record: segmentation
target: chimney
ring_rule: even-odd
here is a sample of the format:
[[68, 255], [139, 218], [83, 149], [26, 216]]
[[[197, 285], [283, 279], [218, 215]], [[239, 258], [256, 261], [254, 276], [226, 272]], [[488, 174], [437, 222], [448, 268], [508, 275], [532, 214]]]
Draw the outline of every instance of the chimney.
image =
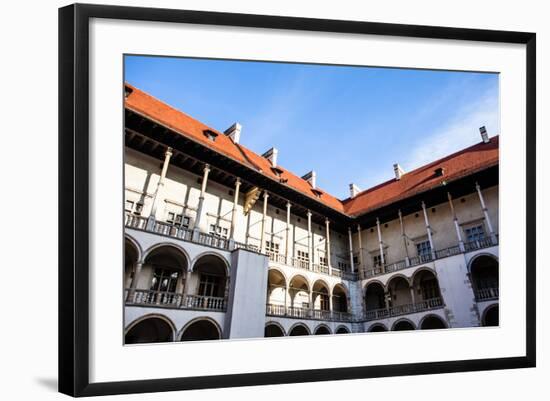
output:
[[261, 156], [272, 162], [271, 163], [272, 167], [277, 167], [277, 163], [278, 149], [272, 147]]
[[236, 122], [223, 132], [225, 133], [224, 134], [229, 137], [233, 140], [233, 142], [238, 144], [240, 140], [240, 136], [242, 128], [241, 124], [237, 122]]
[[485, 126], [483, 126], [479, 128], [479, 129], [483, 143], [488, 143], [490, 142], [488, 134]]
[[356, 184], [352, 183], [350, 184], [349, 185], [350, 193], [350, 197], [353, 198], [360, 192], [360, 189]]
[[303, 176], [301, 178], [305, 180], [311, 185], [313, 189], [316, 189], [316, 172], [312, 170]]
[[395, 177], [396, 180], [400, 180], [400, 179], [405, 173], [405, 172], [398, 163], [395, 163], [393, 166]]

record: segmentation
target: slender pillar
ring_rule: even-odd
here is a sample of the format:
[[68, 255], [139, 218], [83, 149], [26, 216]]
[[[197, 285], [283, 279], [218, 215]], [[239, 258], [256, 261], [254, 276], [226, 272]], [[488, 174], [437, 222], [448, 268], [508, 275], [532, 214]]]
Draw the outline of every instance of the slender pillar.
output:
[[360, 267], [359, 271], [361, 272], [365, 272], [366, 268], [364, 261], [363, 255], [363, 251], [361, 233], [361, 227], [358, 223], [357, 228], [358, 241], [359, 253], [359, 261]]
[[464, 243], [461, 232], [457, 217], [455, 211], [453, 201], [450, 192], [447, 192], [447, 195], [452, 215], [456, 233], [459, 244], [459, 249], [460, 247], [461, 252], [465, 252], [465, 248]]
[[290, 216], [291, 206], [290, 202], [287, 202], [286, 207], [287, 212], [286, 213], [286, 232], [285, 251], [285, 255], [286, 263], [290, 265]]
[[232, 241], [233, 240], [235, 239], [235, 235], [237, 216], [237, 207], [239, 198], [239, 194], [241, 182], [239, 178], [237, 178], [235, 182], [234, 199], [232, 212], [231, 229], [231, 233], [230, 237]]
[[377, 217], [376, 221], [378, 238], [379, 242], [380, 259], [382, 271], [385, 267], [385, 261], [384, 254], [383, 243], [381, 233], [380, 222], [378, 218]]
[[308, 266], [309, 270], [312, 270], [313, 252], [313, 247], [312, 240], [313, 242], [312, 229], [312, 223], [311, 219], [312, 215], [311, 211], [307, 210], [307, 215], [308, 243], [308, 251], [309, 257]]
[[205, 164], [203, 171], [203, 177], [201, 187], [201, 192], [199, 197], [199, 201], [197, 209], [196, 218], [194, 228], [195, 231], [199, 231], [203, 213], [203, 207], [205, 194], [208, 180], [208, 176], [210, 171], [210, 167], [209, 164]]
[[284, 298], [285, 313], [285, 315], [288, 309], [288, 296], [289, 298], [288, 292], [289, 294], [289, 289], [285, 282], [284, 291], [285, 289]]
[[423, 211], [428, 237], [431, 249], [432, 259], [435, 259], [435, 250], [433, 242], [431, 228], [429, 224], [428, 216], [425, 203], [422, 200], [422, 203], [421, 203]]
[[350, 226], [348, 229], [349, 248], [350, 258], [350, 262], [351, 272], [353, 273], [355, 270], [354, 262], [353, 257], [353, 249], [352, 230]]
[[414, 285], [410, 287], [411, 303], [414, 304], [416, 303], [415, 296], [415, 292]]
[[326, 249], [326, 254], [325, 254], [327, 261], [328, 270], [330, 275], [332, 274], [331, 253], [330, 234], [330, 223], [327, 217], [325, 220], [326, 237], [325, 241]]
[[333, 297], [331, 293], [328, 294], [329, 302], [329, 311], [332, 312], [333, 310]]
[[489, 215], [488, 210], [485, 203], [484, 198], [481, 191], [480, 185], [476, 182], [476, 188], [480, 201], [480, 202], [488, 228], [490, 233], [491, 239], [495, 244], [496, 242], [496, 236], [494, 232], [493, 228]]
[[143, 261], [137, 261], [135, 265], [133, 277], [131, 283], [130, 289], [127, 296], [127, 301], [129, 302], [133, 302], [134, 300], [134, 296], [142, 269], [143, 265]]
[[264, 253], [265, 251], [265, 229], [267, 213], [267, 207], [269, 194], [264, 189], [263, 198], [264, 202], [263, 203], [263, 212], [261, 226], [261, 233], [260, 237], [261, 245], [261, 252]]
[[407, 239], [405, 231], [403, 219], [401, 210], [399, 208], [398, 213], [400, 223], [402, 239], [406, 257], [405, 258], [406, 266], [410, 266], [410, 261], [408, 252]]
[[172, 148], [168, 147], [165, 152], [165, 157], [161, 171], [161, 173], [155, 192], [153, 196], [152, 206], [150, 214], [147, 225], [150, 230], [154, 224], [156, 220], [156, 215], [159, 198], [159, 193], [161, 193], [164, 185], [164, 181], [166, 176], [169, 165], [170, 159], [172, 155]]

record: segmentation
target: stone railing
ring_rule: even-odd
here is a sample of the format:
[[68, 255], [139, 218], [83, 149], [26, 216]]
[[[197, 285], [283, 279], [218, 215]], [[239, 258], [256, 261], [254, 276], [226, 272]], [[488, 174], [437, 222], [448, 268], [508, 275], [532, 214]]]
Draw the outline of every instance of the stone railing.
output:
[[499, 288], [493, 287], [489, 288], [482, 288], [475, 290], [475, 297], [477, 302], [493, 300], [499, 299]]
[[438, 259], [441, 259], [459, 254], [497, 245], [498, 245], [498, 234], [494, 239], [490, 237], [481, 240], [464, 243], [464, 251], [458, 245], [434, 251], [433, 254], [427, 254], [410, 257], [407, 264], [407, 260], [401, 260], [397, 262], [386, 264], [382, 266], [378, 265], [373, 268], [370, 268], [363, 271], [365, 279], [393, 272], [431, 262]]
[[346, 312], [322, 310], [299, 307], [285, 307], [284, 305], [272, 304], [266, 304], [266, 315], [299, 319], [319, 320], [328, 321], [344, 321], [349, 322], [353, 320], [353, 314]]
[[180, 226], [160, 221], [155, 221], [150, 227], [146, 217], [139, 216], [130, 214], [126, 214], [125, 222], [125, 226], [131, 228], [141, 230], [175, 238], [208, 246], [226, 250], [230, 250], [230, 240], [216, 236], [208, 233], [196, 232], [185, 227]]
[[125, 291], [126, 305], [138, 305], [164, 307], [168, 308], [181, 309], [207, 310], [214, 311], [225, 311], [226, 307], [226, 300], [222, 297], [214, 297], [166, 292], [151, 290], [137, 289], [133, 291], [127, 288]]
[[368, 321], [384, 319], [391, 317], [399, 316], [409, 314], [422, 312], [430, 310], [442, 308], [444, 305], [442, 299], [438, 297], [421, 301], [413, 304], [407, 304], [394, 306], [389, 308], [385, 308], [372, 310], [367, 310], [364, 315], [364, 320]]

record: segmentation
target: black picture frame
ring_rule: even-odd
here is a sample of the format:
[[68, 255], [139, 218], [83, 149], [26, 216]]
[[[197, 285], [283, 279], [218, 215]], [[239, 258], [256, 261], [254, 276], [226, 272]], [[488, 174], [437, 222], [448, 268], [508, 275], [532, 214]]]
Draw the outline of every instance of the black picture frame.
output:
[[[535, 160], [536, 133], [536, 33], [408, 25], [244, 14], [80, 4], [59, 8], [59, 311], [59, 391], [72, 396], [87, 396], [258, 385], [410, 375], [534, 367], [536, 363], [536, 300], [535, 285], [536, 253]], [[89, 46], [89, 23], [91, 18], [150, 21], [195, 24], [378, 35], [526, 44], [526, 148], [527, 152], [526, 269], [526, 356], [517, 357], [339, 368], [178, 378], [95, 383], [89, 382], [89, 281], [88, 259], [89, 253], [89, 156], [88, 139], [89, 81], [88, 76]]]

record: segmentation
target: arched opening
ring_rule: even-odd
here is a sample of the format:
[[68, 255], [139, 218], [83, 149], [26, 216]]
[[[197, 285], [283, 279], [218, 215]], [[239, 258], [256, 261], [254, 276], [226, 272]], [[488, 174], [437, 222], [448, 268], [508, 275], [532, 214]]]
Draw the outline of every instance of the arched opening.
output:
[[442, 302], [438, 280], [434, 273], [429, 270], [421, 270], [416, 273], [413, 279], [414, 286], [416, 293], [416, 303], [422, 302], [427, 310], [432, 307], [442, 306]]
[[368, 332], [384, 332], [388, 331], [386, 327], [384, 325], [380, 324], [376, 324], [372, 326], [368, 329]]
[[348, 311], [347, 293], [345, 289], [340, 283], [334, 286], [332, 298], [333, 310], [336, 312], [347, 313]]
[[270, 269], [268, 273], [267, 299], [268, 309], [268, 314], [285, 315], [285, 304], [287, 296], [286, 287], [286, 282], [285, 278], [281, 272], [275, 269]]
[[125, 288], [129, 288], [131, 287], [135, 272], [135, 267], [138, 261], [139, 257], [139, 251], [134, 243], [129, 239], [125, 237], [124, 260], [124, 268]]
[[349, 334], [350, 332], [348, 328], [344, 326], [340, 326], [336, 331], [336, 334]]
[[470, 272], [475, 295], [477, 301], [485, 301], [493, 299], [498, 299], [499, 295], [499, 266], [498, 262], [494, 257], [487, 255], [480, 255], [473, 260], [470, 267]]
[[367, 285], [365, 292], [365, 307], [367, 311], [372, 311], [385, 308], [385, 291], [383, 286], [378, 282], [374, 282]]
[[282, 328], [279, 325], [271, 323], [267, 325], [266, 326], [264, 332], [264, 337], [282, 337], [285, 335]]
[[167, 321], [158, 317], [150, 317], [144, 319], [132, 326], [125, 336], [125, 344], [133, 344], [152, 343], [169, 342], [173, 341], [173, 329]]
[[317, 327], [314, 333], [316, 335], [326, 335], [331, 334], [330, 330], [327, 327], [323, 325]]
[[[172, 246], [160, 246], [149, 253], [144, 262], [144, 267], [141, 272], [145, 275], [149, 275], [148, 291], [141, 292], [143, 296], [141, 299], [142, 303], [153, 303], [166, 305], [175, 304], [178, 300], [177, 294], [182, 294], [187, 270], [187, 258], [180, 250]], [[136, 296], [140, 293], [138, 289]], [[140, 287], [138, 281], [138, 288]]]
[[392, 331], [403, 331], [414, 330], [415, 328], [411, 321], [406, 320], [400, 320], [393, 325]]
[[188, 326], [183, 332], [181, 337], [181, 341], [189, 341], [212, 340], [217, 340], [221, 338], [221, 334], [218, 328], [212, 321], [204, 319], [196, 321]]
[[484, 314], [484, 316], [482, 320], [482, 326], [488, 327], [495, 326], [499, 326], [499, 306], [497, 305], [493, 305], [488, 307]]
[[312, 298], [314, 314], [314, 318], [325, 319], [330, 319], [330, 312], [329, 290], [328, 286], [325, 282], [321, 280], [317, 280], [313, 285]]
[[421, 329], [424, 330], [439, 329], [443, 329], [447, 327], [443, 320], [439, 317], [434, 315], [431, 315], [425, 318], [424, 318], [420, 326]]
[[394, 307], [413, 304], [413, 301], [411, 291], [409, 283], [403, 276], [398, 276], [391, 279], [388, 285], [390, 296], [391, 307]]
[[216, 255], [208, 254], [200, 257], [195, 263], [191, 277], [192, 282], [189, 283], [189, 294], [186, 298], [186, 302], [188, 307], [213, 310], [225, 310], [225, 299], [227, 291], [227, 266], [224, 260]]
[[292, 328], [289, 334], [289, 336], [305, 336], [310, 334], [308, 329], [304, 325], [300, 324], [298, 324]]
[[290, 306], [289, 311], [292, 316], [297, 317], [308, 317], [310, 306], [310, 297], [309, 286], [307, 281], [304, 277], [300, 275], [296, 275], [291, 279], [289, 284]]

